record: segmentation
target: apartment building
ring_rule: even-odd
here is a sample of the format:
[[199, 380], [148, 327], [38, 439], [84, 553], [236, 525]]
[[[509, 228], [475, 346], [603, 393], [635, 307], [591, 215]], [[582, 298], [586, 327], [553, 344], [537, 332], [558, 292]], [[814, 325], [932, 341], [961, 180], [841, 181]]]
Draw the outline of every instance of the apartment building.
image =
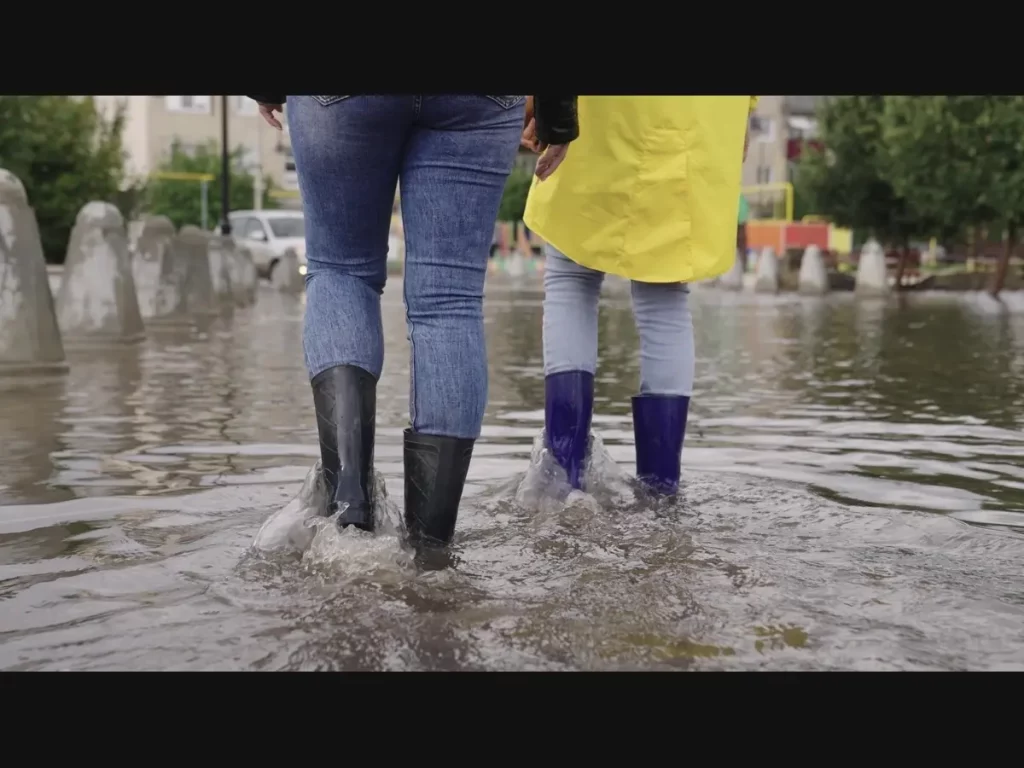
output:
[[[742, 183], [745, 188], [765, 187], [792, 182], [794, 166], [805, 146], [817, 138], [817, 123], [815, 115], [821, 96], [768, 96], [761, 97], [751, 119], [751, 138], [747, 159], [743, 168]], [[769, 216], [779, 214], [778, 207], [783, 195], [782, 189], [777, 187], [747, 195], [754, 215]]]
[[[176, 141], [186, 149], [213, 141], [219, 143], [221, 139], [222, 97], [209, 95], [172, 95], [168, 96], [94, 96], [98, 107], [109, 115], [119, 102], [126, 106], [126, 124], [124, 137], [129, 175], [137, 177], [147, 177], [169, 158], [171, 147]], [[279, 204], [285, 206], [298, 204], [297, 182], [286, 120], [284, 133], [273, 129], [259, 116], [256, 102], [244, 96], [228, 96], [228, 143], [231, 148], [243, 147], [245, 165], [250, 172], [269, 176], [282, 195]]]
[[[166, 96], [94, 96], [97, 105], [109, 113], [118, 102], [125, 104], [127, 121], [124, 136], [129, 174], [138, 177], [148, 176], [167, 158], [175, 140], [187, 149], [213, 140], [219, 143], [221, 134], [221, 97], [212, 95], [170, 95]], [[815, 109], [822, 96], [791, 96], [767, 95], [761, 97], [752, 117], [751, 143], [742, 178], [744, 188], [763, 187], [792, 181], [792, 169], [806, 143], [816, 138]], [[251, 172], [270, 176], [278, 193], [278, 204], [291, 207], [299, 204], [297, 179], [286, 123], [284, 132], [275, 131], [261, 119], [255, 102], [243, 96], [228, 96], [228, 141], [232, 148], [243, 146], [245, 164]], [[782, 189], [770, 188], [747, 195], [754, 216], [770, 216], [781, 213]], [[536, 155], [523, 149], [518, 161], [528, 169], [536, 162]]]

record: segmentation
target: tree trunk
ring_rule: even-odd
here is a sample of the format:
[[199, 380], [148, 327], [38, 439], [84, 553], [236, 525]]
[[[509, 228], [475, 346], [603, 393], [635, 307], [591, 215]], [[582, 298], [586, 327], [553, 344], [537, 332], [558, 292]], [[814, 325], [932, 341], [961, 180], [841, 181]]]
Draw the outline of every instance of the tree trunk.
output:
[[895, 286], [897, 291], [903, 291], [903, 278], [907, 262], [909, 259], [909, 243], [905, 241], [900, 244], [900, 248], [895, 279]]
[[1007, 228], [1007, 234], [1003, 252], [1000, 257], [995, 269], [990, 286], [989, 292], [994, 298], [998, 297], [1004, 286], [1008, 270], [1010, 258], [1013, 252], [1017, 236], [1015, 224], [1011, 222]]

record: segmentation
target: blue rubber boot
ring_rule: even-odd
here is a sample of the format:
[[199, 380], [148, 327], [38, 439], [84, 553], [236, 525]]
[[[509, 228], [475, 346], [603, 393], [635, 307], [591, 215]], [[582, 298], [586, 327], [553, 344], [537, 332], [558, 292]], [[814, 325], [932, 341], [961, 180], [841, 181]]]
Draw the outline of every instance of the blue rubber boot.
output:
[[567, 473], [568, 481], [572, 488], [582, 491], [593, 407], [594, 387], [594, 374], [582, 371], [569, 371], [547, 376], [545, 380], [545, 427], [547, 446], [556, 461]]
[[637, 478], [654, 493], [673, 496], [679, 488], [681, 455], [688, 415], [689, 397], [670, 395], [640, 395], [632, 398], [632, 402], [637, 472]]

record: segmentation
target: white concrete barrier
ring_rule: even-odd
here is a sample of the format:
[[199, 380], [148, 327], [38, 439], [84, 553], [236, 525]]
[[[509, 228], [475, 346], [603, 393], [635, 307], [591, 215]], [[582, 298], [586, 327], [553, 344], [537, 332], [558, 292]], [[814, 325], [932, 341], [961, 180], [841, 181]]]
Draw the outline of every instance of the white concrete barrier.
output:
[[771, 247], [765, 247], [759, 254], [755, 278], [754, 291], [758, 293], [777, 293], [780, 287], [779, 264], [777, 256]]
[[525, 257], [520, 251], [516, 250], [512, 254], [508, 260], [506, 266], [506, 271], [509, 276], [516, 277], [523, 277], [526, 273], [526, 268]]
[[271, 284], [276, 290], [286, 293], [301, 293], [304, 289], [304, 277], [299, 270], [299, 259], [295, 250], [288, 248], [271, 273]]
[[823, 295], [829, 291], [829, 279], [823, 256], [818, 246], [812, 245], [807, 247], [802, 255], [798, 283], [798, 289], [801, 294], [808, 295]]
[[197, 227], [190, 225], [185, 225], [175, 238], [175, 249], [180, 252], [188, 268], [184, 290], [186, 311], [194, 318], [220, 314], [220, 304], [214, 292], [211, 265], [209, 255], [210, 235]]
[[234, 253], [235, 243], [232, 237], [218, 234], [208, 234], [208, 253], [212, 285], [214, 298], [222, 309], [230, 309], [234, 304], [234, 299], [231, 282], [231, 278], [234, 265]]
[[887, 296], [890, 290], [887, 267], [884, 252], [880, 244], [872, 238], [862, 247], [856, 272], [855, 289], [856, 294], [867, 297], [876, 296]]
[[718, 278], [718, 287], [724, 290], [733, 291], [742, 291], [744, 282], [743, 278], [744, 274], [745, 256], [741, 251], [737, 250], [736, 257], [732, 267], [730, 270]]
[[145, 331], [138, 303], [124, 221], [116, 207], [108, 203], [93, 201], [84, 206], [77, 216], [68, 247], [62, 279], [56, 302], [56, 314], [65, 341], [73, 339], [96, 341], [132, 342], [144, 339]]
[[404, 238], [397, 233], [393, 231], [389, 233], [388, 245], [388, 251], [387, 262], [390, 267], [396, 267], [404, 264], [404, 251], [405, 247]]
[[189, 266], [187, 258], [182, 250], [176, 247], [175, 228], [170, 219], [164, 216], [155, 216], [132, 222], [129, 226], [132, 268], [141, 315], [146, 322], [176, 322], [187, 319], [185, 288]]
[[142, 233], [147, 220], [134, 220], [128, 223], [128, 238], [132, 269], [140, 312], [145, 321], [151, 318], [155, 311], [155, 301], [163, 252], [163, 244], [157, 239], [149, 238], [145, 244], [145, 251], [140, 251]]
[[8, 171], [0, 168], [0, 373], [8, 371], [63, 371], [67, 369], [64, 350], [36, 219], [20, 180]]
[[231, 254], [231, 287], [236, 306], [241, 307], [253, 306], [256, 302], [259, 276], [251, 252], [247, 247], [236, 245]]

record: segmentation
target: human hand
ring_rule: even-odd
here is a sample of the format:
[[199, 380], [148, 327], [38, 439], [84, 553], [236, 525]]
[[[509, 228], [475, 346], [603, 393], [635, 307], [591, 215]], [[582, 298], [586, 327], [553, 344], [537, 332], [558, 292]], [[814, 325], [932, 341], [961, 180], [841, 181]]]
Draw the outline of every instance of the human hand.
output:
[[538, 153], [542, 150], [541, 145], [537, 137], [535, 120], [531, 118], [525, 127], [521, 139], [521, 146]]
[[282, 131], [283, 127], [280, 121], [274, 116], [274, 112], [283, 113], [283, 104], [269, 104], [259, 103], [259, 113], [268, 124], [277, 130]]
[[536, 170], [536, 175], [541, 182], [550, 177], [566, 157], [569, 146], [569, 144], [561, 144], [557, 145], [543, 146], [538, 150], [543, 152], [537, 163]]
[[536, 134], [536, 123], [534, 113], [534, 96], [527, 96], [524, 120], [524, 127], [521, 139], [521, 146], [536, 152], [542, 151]]

